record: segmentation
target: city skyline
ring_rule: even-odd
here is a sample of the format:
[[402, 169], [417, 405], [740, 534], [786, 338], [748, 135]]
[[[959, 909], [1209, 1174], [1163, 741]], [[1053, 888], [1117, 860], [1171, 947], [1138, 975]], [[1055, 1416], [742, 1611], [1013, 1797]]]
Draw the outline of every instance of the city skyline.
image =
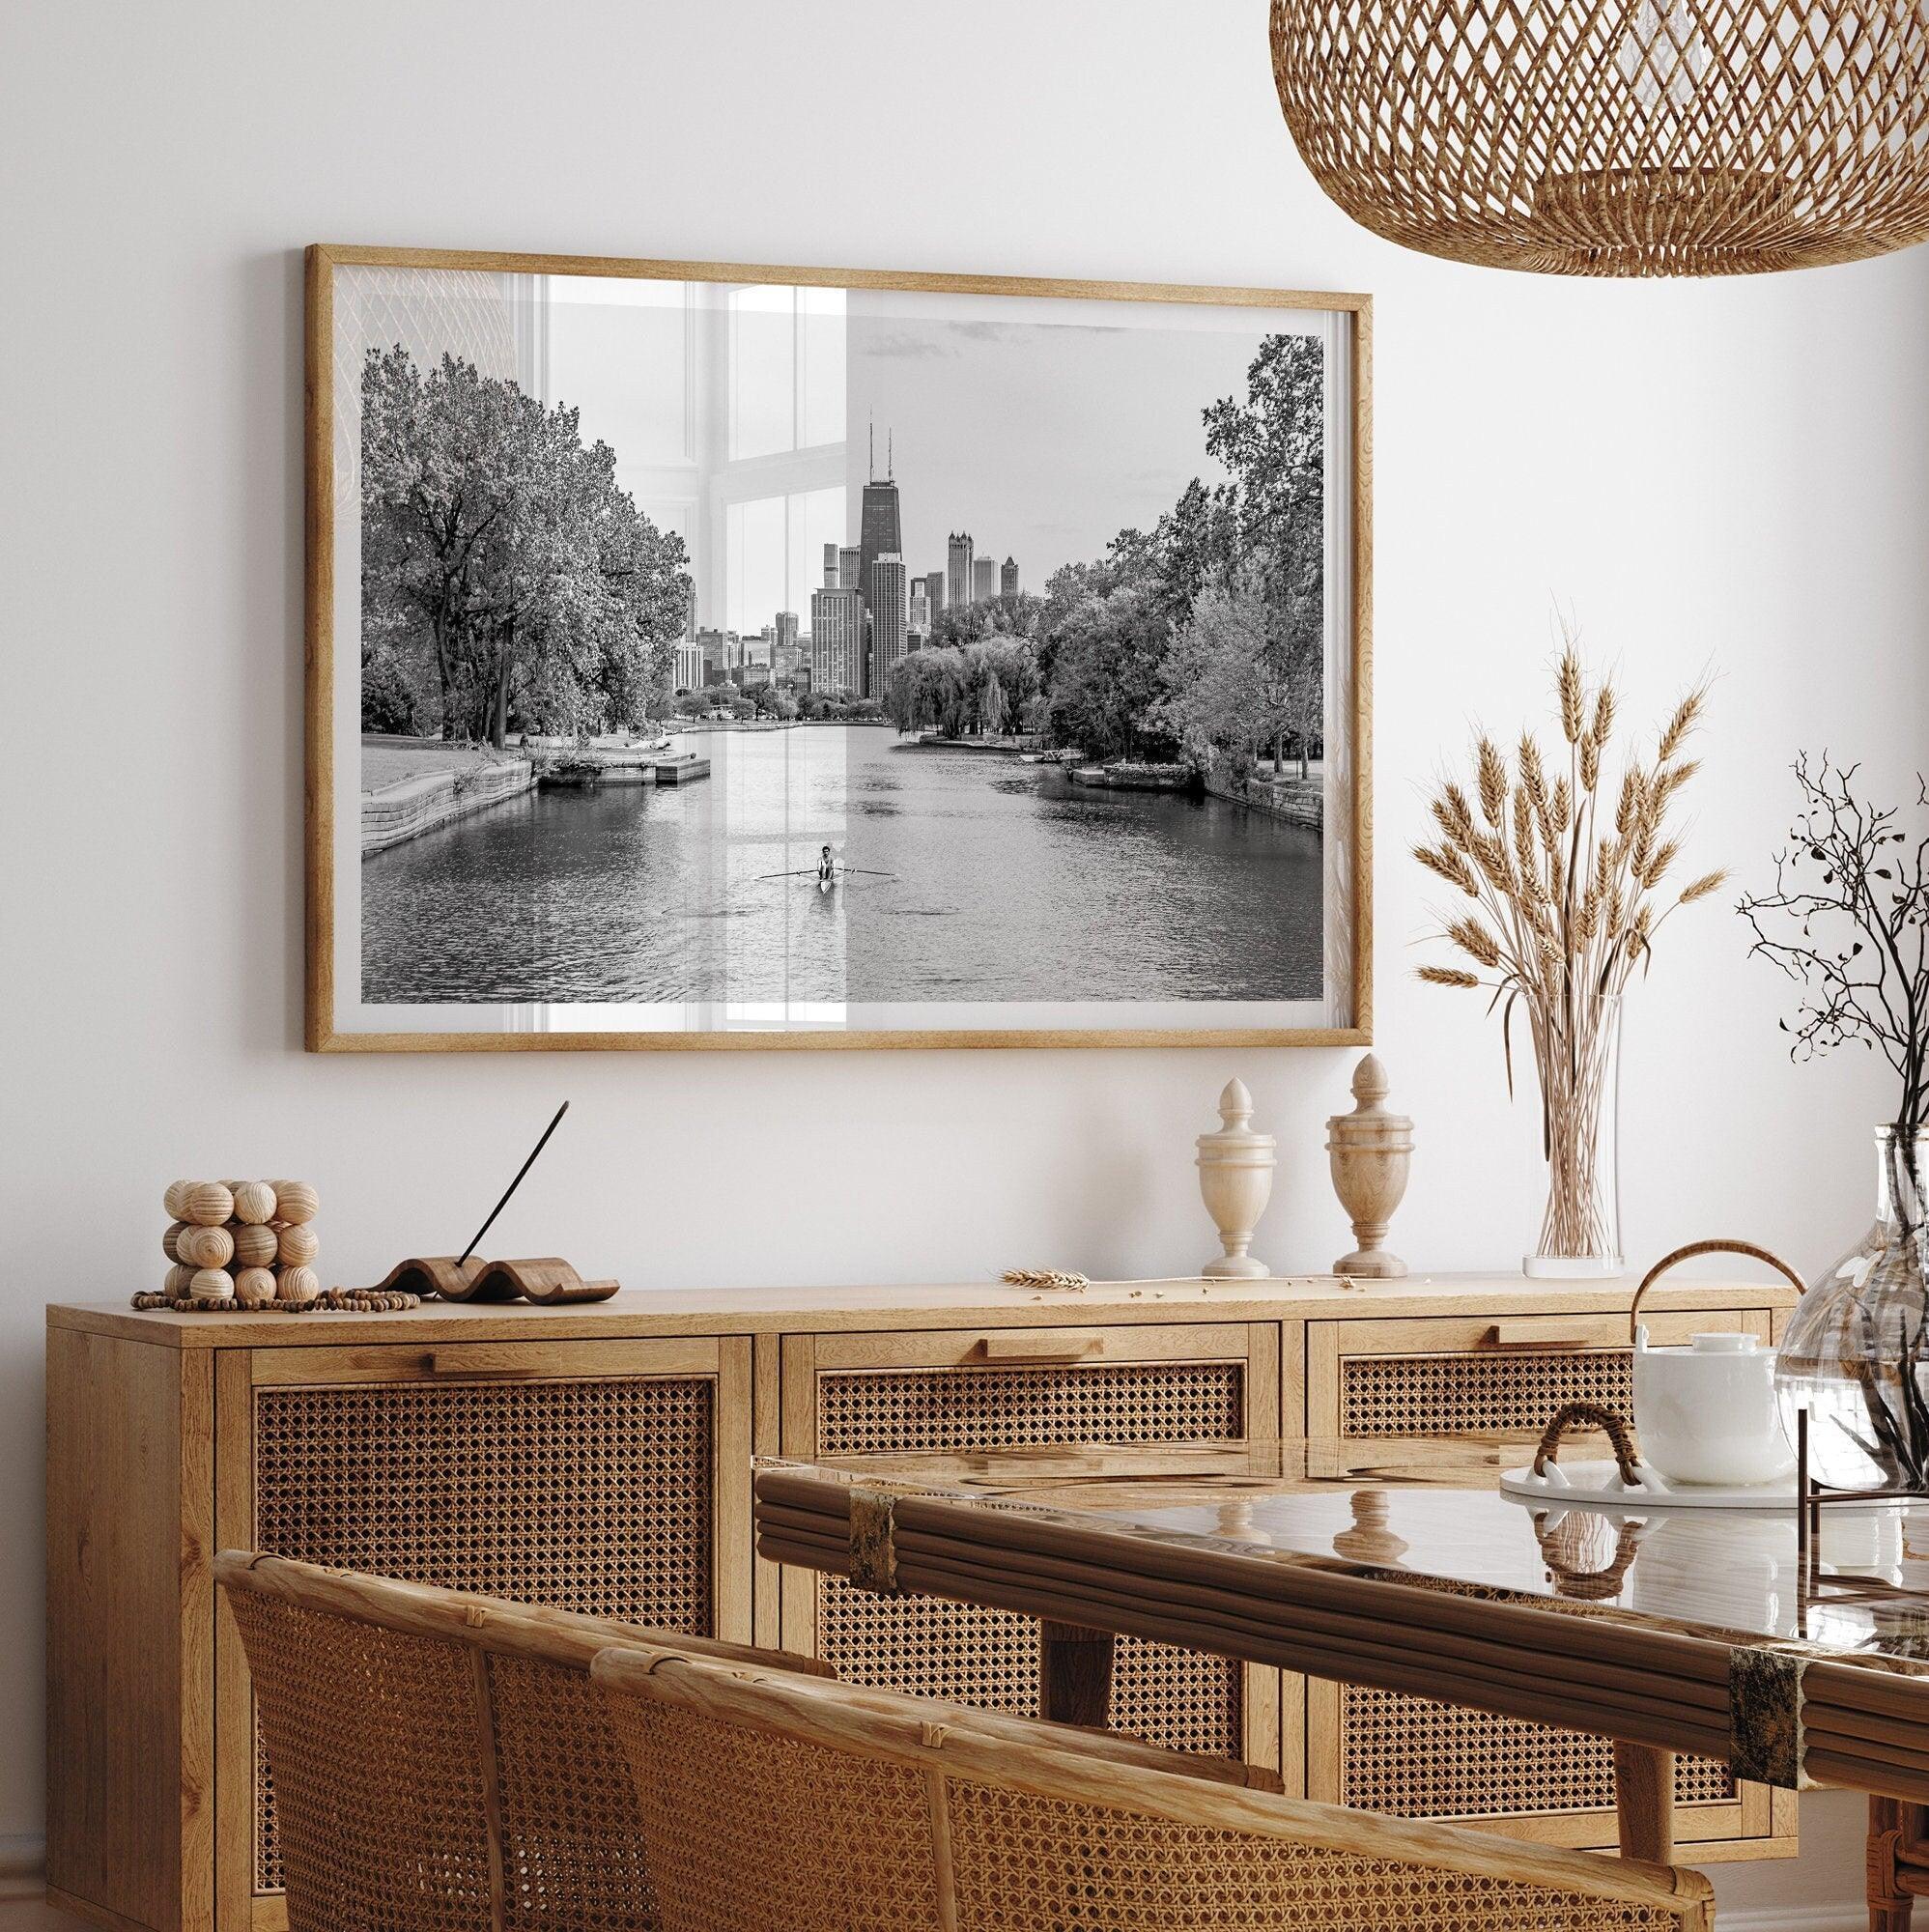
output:
[[[1206, 452], [1202, 412], [1208, 402], [1242, 390], [1253, 349], [1250, 335], [1195, 319], [1162, 329], [1021, 322], [967, 323], [853, 310], [847, 324], [845, 481], [823, 530], [837, 570], [808, 571], [794, 665], [810, 664], [812, 685], [881, 699], [891, 665], [905, 650], [923, 647], [944, 611], [1027, 590], [1039, 596], [1061, 566], [1097, 559], [1121, 528], [1149, 529], [1195, 476], [1210, 487], [1224, 479], [1223, 468]], [[879, 665], [877, 559], [889, 554], [902, 561], [893, 580], [888, 646]], [[737, 602], [749, 637], [780, 613]], [[826, 582], [858, 593], [860, 609], [819, 597]], [[814, 645], [820, 606], [830, 626], [829, 654]], [[1128, 412], [1115, 408], [1118, 394], [1131, 393], [1143, 406]], [[765, 568], [758, 588], [774, 596], [780, 587]], [[795, 569], [795, 510], [785, 536]], [[773, 675], [784, 678], [783, 653], [773, 652]]]

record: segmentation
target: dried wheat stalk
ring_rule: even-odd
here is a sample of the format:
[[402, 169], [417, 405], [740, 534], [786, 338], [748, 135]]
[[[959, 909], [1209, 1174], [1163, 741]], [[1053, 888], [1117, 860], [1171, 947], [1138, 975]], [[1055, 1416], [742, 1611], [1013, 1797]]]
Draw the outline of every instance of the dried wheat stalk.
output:
[[1090, 1278], [1079, 1272], [1051, 1269], [1012, 1268], [1005, 1271], [1001, 1280], [1010, 1285], [1062, 1292], [1073, 1292], [1090, 1287]]
[[1610, 789], [1604, 764], [1618, 707], [1613, 687], [1604, 681], [1592, 688], [1571, 637], [1556, 670], [1555, 691], [1566, 765], [1523, 732], [1511, 772], [1503, 753], [1485, 735], [1475, 744], [1476, 806], [1460, 783], [1445, 781], [1431, 807], [1440, 840], [1414, 848], [1420, 864], [1469, 900], [1442, 917], [1439, 931], [1468, 964], [1420, 967], [1423, 981], [1455, 988], [1489, 988], [1501, 1014], [1510, 1093], [1513, 1083], [1511, 1018], [1517, 1002], [1524, 1004], [1541, 1089], [1550, 1195], [1540, 1251], [1548, 1255], [1592, 1256], [1611, 1253], [1615, 1235], [1598, 1158], [1602, 1111], [1610, 1082], [1619, 1000], [1637, 966], [1646, 970], [1656, 933], [1676, 909], [1716, 893], [1727, 874], [1704, 873], [1669, 896], [1661, 888], [1681, 853], [1667, 823], [1673, 805], [1697, 766], [1679, 754], [1706, 708], [1706, 685], [1688, 692], [1660, 733], [1651, 758], [1632, 758]]

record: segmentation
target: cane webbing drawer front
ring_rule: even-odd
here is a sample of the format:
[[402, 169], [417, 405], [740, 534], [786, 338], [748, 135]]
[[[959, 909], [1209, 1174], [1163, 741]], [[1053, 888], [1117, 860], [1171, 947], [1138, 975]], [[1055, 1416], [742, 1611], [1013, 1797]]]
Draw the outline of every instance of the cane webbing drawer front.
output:
[[[1145, 1442], [1237, 1438], [1245, 1432], [1247, 1365], [1230, 1361], [1135, 1362], [1115, 1365], [972, 1368], [824, 1374], [817, 1378], [817, 1437], [824, 1454], [1101, 1441]], [[941, 1696], [981, 1707], [1035, 1714], [1038, 1707], [1037, 1627], [1030, 1618], [934, 1599], [884, 1599], [825, 1576], [817, 1585], [817, 1652], [849, 1681]], [[1113, 1702], [1114, 1724], [1172, 1747], [1238, 1756], [1243, 1745], [1241, 1668], [1231, 1661], [1123, 1637], [1118, 1645]]]
[[1631, 1362], [1627, 1350], [1595, 1350], [1544, 1352], [1342, 1356], [1340, 1367], [1338, 1435], [1347, 1437], [1474, 1435], [1537, 1435], [1557, 1408], [1570, 1401], [1592, 1401], [1626, 1416], [1631, 1408]]
[[[1344, 1685], [1340, 1690], [1341, 1740], [1339, 1802], [1350, 1807], [1405, 1817], [1466, 1817], [1607, 1811], [1615, 1804], [1611, 1747], [1602, 1739], [1378, 1690]], [[1678, 1805], [1733, 1804], [1738, 1788], [1726, 1767], [1709, 1760], [1684, 1757], [1676, 1761], [1675, 1791]]]
[[[714, 1634], [717, 1384], [707, 1376], [630, 1376], [262, 1386], [253, 1393], [254, 1546], [283, 1556], [616, 1618], [693, 1634]], [[281, 1884], [271, 1788], [258, 1741], [254, 1889], [271, 1892]]]
[[[1558, 1406], [1576, 1400], [1595, 1403], [1631, 1416], [1631, 1360], [1625, 1316], [1546, 1317], [1316, 1324], [1311, 1331], [1309, 1435], [1373, 1438], [1440, 1435], [1537, 1438]], [[1656, 1341], [1678, 1345], [1701, 1329], [1742, 1330], [1768, 1340], [1769, 1317], [1759, 1309], [1698, 1312], [1669, 1311], [1644, 1317]]]

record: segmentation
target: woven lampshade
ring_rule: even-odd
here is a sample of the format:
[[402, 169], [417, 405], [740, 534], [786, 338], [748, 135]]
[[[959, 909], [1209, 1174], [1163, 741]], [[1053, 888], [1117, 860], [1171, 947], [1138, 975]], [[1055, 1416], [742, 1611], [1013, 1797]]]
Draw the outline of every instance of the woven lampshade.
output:
[[1738, 274], [1843, 262], [1904, 246], [1929, 237], [1929, 0], [1272, 0], [1273, 71], [1286, 119], [1303, 158], [1328, 196], [1362, 225], [1402, 245], [1465, 262], [1546, 272], [1610, 276]]

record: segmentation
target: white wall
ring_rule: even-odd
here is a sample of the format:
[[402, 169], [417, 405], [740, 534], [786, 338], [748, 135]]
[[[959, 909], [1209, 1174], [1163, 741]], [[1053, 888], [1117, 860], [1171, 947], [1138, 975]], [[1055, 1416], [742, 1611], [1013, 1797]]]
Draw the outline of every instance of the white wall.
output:
[[[1188, 1148], [1229, 1071], [1244, 1075], [1283, 1147], [1281, 1184], [1261, 1245], [1277, 1268], [1321, 1266], [1347, 1242], [1323, 1176], [1319, 1123], [1343, 1098], [1350, 1056], [1316, 1052], [329, 1059], [300, 1053], [300, 244], [319, 240], [1360, 289], [1376, 296], [1379, 1043], [1421, 1147], [1397, 1243], [1427, 1265], [1508, 1264], [1538, 1215], [1534, 1122], [1506, 1104], [1493, 1028], [1406, 974], [1427, 895], [1407, 860], [1426, 781], [1475, 718], [1511, 731], [1542, 698], [1552, 600], [1571, 602], [1641, 719], [1709, 664], [1720, 669], [1692, 853], [1756, 879], [1788, 811], [1790, 753], [1826, 744], [1895, 780], [1924, 739], [1929, 254], [1729, 285], [1595, 286], [1465, 270], [1397, 251], [1347, 223], [1311, 186], [1273, 103], [1262, 0], [838, 7], [343, 0], [302, 10], [206, 0], [144, 9], [71, 0], [8, 11], [0, 66], [0, 215], [7, 292], [0, 361], [0, 602], [6, 686], [7, 1271], [0, 1296], [0, 1838], [40, 1830], [40, 1335], [45, 1300], [121, 1297], [155, 1273], [161, 1184], [179, 1172], [295, 1171], [320, 1182], [330, 1277], [354, 1280], [460, 1233], [558, 1097], [575, 1100], [567, 1129], [500, 1229], [504, 1249], [557, 1247], [632, 1284], [979, 1279], [1019, 1261], [1134, 1275], [1191, 1268], [1208, 1249]], [[1882, 1093], [1862, 1059], [1791, 1070], [1777, 1045], [1782, 991], [1717, 905], [1681, 920], [1631, 1015], [1626, 1196], [1631, 1254], [1732, 1229], [1818, 1264], [1867, 1212], [1866, 1137]], [[1722, 1876], [1727, 1900], [1855, 1898], [1854, 1805], [1811, 1801], [1802, 1867]]]

